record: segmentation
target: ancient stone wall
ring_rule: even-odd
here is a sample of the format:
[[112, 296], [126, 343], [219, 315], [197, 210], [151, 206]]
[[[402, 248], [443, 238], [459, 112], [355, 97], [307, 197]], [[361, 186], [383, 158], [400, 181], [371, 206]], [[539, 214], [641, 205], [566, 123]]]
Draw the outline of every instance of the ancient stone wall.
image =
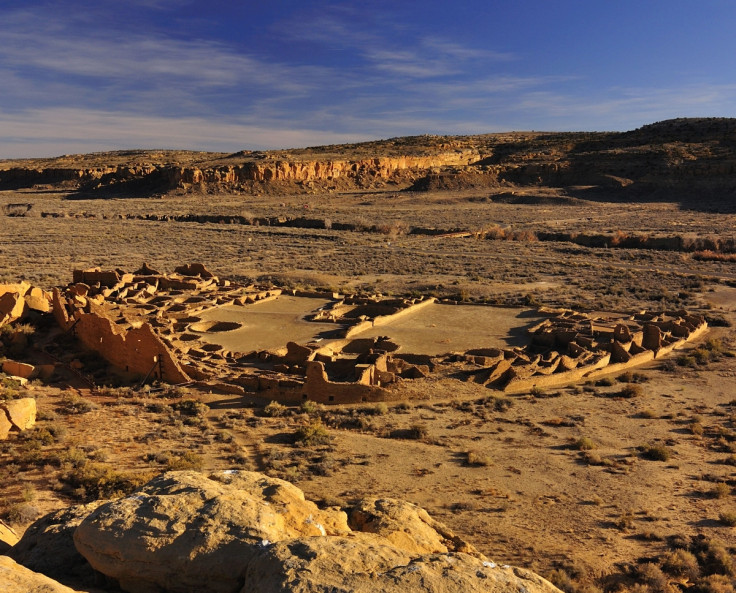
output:
[[73, 311], [70, 316], [70, 305], [62, 296], [59, 290], [55, 288], [53, 296], [53, 310], [55, 318], [62, 328], [73, 333], [86, 347], [98, 353], [112, 365], [126, 372], [145, 377], [149, 375], [170, 383], [182, 383], [190, 380], [166, 345], [156, 334], [148, 323], [144, 323], [140, 327], [127, 330], [119, 326], [106, 316], [99, 307], [93, 307], [86, 312], [80, 307], [71, 307]]

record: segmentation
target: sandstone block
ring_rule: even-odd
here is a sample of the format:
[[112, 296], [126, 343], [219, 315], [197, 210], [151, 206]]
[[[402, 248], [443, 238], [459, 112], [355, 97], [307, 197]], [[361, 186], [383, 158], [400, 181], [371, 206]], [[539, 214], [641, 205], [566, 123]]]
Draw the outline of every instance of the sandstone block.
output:
[[76, 550], [73, 540], [73, 533], [85, 517], [105, 501], [96, 501], [89, 504], [74, 506], [47, 514], [30, 525], [8, 555], [27, 568], [53, 578], [61, 578], [65, 576], [87, 577], [92, 575], [93, 571], [83, 556]]
[[37, 407], [35, 399], [31, 398], [22, 398], [6, 401], [0, 404], [0, 408], [4, 409], [8, 418], [16, 430], [25, 430], [34, 426], [36, 418]]
[[18, 543], [18, 537], [15, 531], [11, 527], [1, 520], [0, 521], [0, 554], [6, 554], [11, 547]]
[[411, 503], [394, 499], [367, 499], [360, 502], [349, 511], [349, 524], [352, 530], [379, 534], [392, 545], [413, 554], [438, 553], [448, 553], [448, 544], [453, 547], [452, 540], [455, 537], [448, 528], [431, 518], [425, 510]]
[[409, 592], [464, 593], [561, 593], [552, 584], [535, 574], [522, 569], [498, 565], [493, 562], [460, 553], [411, 556], [404, 551], [381, 542], [379, 538], [372, 540], [359, 533], [349, 537], [313, 538], [281, 542], [265, 549], [251, 561], [245, 574], [245, 583], [239, 593], [281, 593], [285, 591], [298, 591], [302, 593], [323, 593], [329, 591], [349, 591], [353, 593], [405, 593]]
[[31, 288], [26, 294], [24, 298], [27, 306], [29, 309], [43, 313], [47, 313], [51, 311], [51, 295], [39, 288]]
[[22, 317], [26, 307], [26, 300], [18, 293], [13, 293], [9, 292], [0, 296], [0, 325], [10, 323]]
[[74, 590], [59, 583], [46, 576], [34, 572], [17, 563], [7, 556], [0, 556], [0, 583], [3, 593], [75, 593]]
[[13, 425], [8, 418], [6, 411], [0, 407], [0, 440], [5, 440], [13, 426]]
[[123, 589], [133, 592], [163, 589], [172, 592], [194, 591], [220, 593], [236, 591], [248, 562], [263, 547], [284, 539], [341, 534], [349, 531], [344, 513], [321, 511], [314, 503], [305, 501], [302, 491], [287, 482], [251, 472], [221, 472], [210, 477], [187, 471], [167, 473], [151, 481], [132, 496], [102, 505], [91, 513], [75, 530], [74, 539], [76, 547], [95, 569], [119, 581]]
[[3, 362], [2, 367], [2, 371], [6, 374], [27, 379], [31, 377], [35, 370], [34, 365], [32, 365], [9, 360]]

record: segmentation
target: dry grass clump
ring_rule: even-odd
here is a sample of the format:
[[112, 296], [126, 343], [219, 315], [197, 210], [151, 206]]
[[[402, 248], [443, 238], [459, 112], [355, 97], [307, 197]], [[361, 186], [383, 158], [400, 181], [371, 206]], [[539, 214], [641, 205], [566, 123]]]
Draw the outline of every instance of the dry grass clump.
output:
[[306, 446], [310, 446], [331, 443], [332, 438], [327, 429], [320, 419], [311, 421], [307, 424], [298, 428], [294, 434], [295, 442]]
[[94, 403], [74, 393], [68, 393], [62, 396], [60, 410], [62, 413], [69, 414], [83, 414], [91, 411], [99, 407]]
[[596, 448], [597, 446], [593, 440], [588, 437], [581, 437], [573, 442], [572, 448], [579, 451], [588, 451]]
[[663, 445], [657, 444], [647, 444], [639, 447], [639, 449], [645, 458], [654, 461], [668, 461], [672, 455], [672, 450]]
[[473, 466], [489, 466], [493, 464], [491, 456], [483, 453], [476, 450], [471, 450], [466, 453], [466, 461], [468, 465]]
[[285, 416], [288, 412], [288, 408], [284, 405], [274, 400], [268, 403], [263, 409], [263, 414], [269, 417], [281, 417]]
[[74, 467], [63, 474], [61, 480], [75, 489], [73, 494], [78, 498], [84, 500], [94, 500], [102, 498], [117, 498], [130, 493], [151, 479], [155, 474], [151, 472], [121, 472], [114, 469], [109, 465], [91, 462], [86, 462], [78, 467]]
[[719, 482], [711, 489], [710, 494], [713, 498], [722, 499], [728, 497], [731, 493], [731, 487], [724, 482]]
[[643, 390], [639, 384], [632, 383], [628, 383], [616, 394], [620, 397], [629, 398], [638, 397], [643, 394]]

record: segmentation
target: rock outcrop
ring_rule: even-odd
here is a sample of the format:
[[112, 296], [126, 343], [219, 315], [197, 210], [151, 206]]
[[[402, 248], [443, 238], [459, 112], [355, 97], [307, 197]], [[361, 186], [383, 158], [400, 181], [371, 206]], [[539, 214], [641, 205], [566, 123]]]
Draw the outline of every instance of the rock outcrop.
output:
[[417, 191], [483, 189], [505, 185], [564, 188], [571, 199], [679, 200], [696, 207], [704, 199], [715, 206], [730, 206], [735, 190], [736, 153], [732, 140], [736, 127], [736, 118], [685, 118], [660, 122], [627, 132], [572, 132], [568, 133], [514, 132], [464, 136], [415, 136], [355, 144], [262, 152], [241, 151], [233, 154], [174, 151], [131, 151], [0, 162], [0, 189], [8, 190], [51, 185], [86, 195], [143, 197], [172, 191], [241, 191], [257, 193], [280, 191], [308, 193], [387, 187]]
[[14, 322], [20, 319], [30, 311], [35, 311], [43, 313], [50, 311], [50, 295], [46, 292], [24, 281], [16, 284], [0, 284], [0, 327]]
[[77, 548], [96, 570], [119, 581], [123, 589], [133, 592], [161, 589], [173, 592], [195, 591], [221, 593], [237, 591], [248, 562], [273, 542], [289, 539], [329, 535], [341, 535], [349, 532], [345, 513], [338, 511], [322, 511], [313, 503], [305, 500], [302, 491], [287, 482], [250, 472], [219, 473], [209, 478], [194, 472], [170, 472], [150, 482], [130, 497], [103, 505], [91, 513], [75, 530], [74, 539]]
[[[352, 525], [348, 527], [347, 514], [337, 509], [320, 510], [315, 504], [304, 499], [302, 491], [287, 482], [252, 472], [230, 470], [206, 476], [192, 471], [170, 472], [155, 479], [127, 498], [103, 504], [94, 509], [72, 530], [84, 508], [72, 509], [65, 527], [59, 525], [63, 514], [37, 522], [30, 540], [41, 542], [47, 535], [60, 545], [73, 530], [73, 543], [94, 569], [118, 582], [124, 590], [135, 593], [166, 591], [170, 593], [265, 593], [289, 591], [307, 593], [386, 591], [390, 592], [485, 593], [555, 593], [559, 591], [542, 578], [527, 571], [496, 564], [481, 555], [421, 509], [412, 504], [387, 499], [362, 501], [351, 510]], [[26, 549], [19, 557], [30, 558]]]
[[5, 593], [75, 593], [74, 590], [61, 584], [42, 574], [37, 573], [17, 563], [9, 557], [0, 555], [0, 589]]
[[246, 585], [239, 593], [281, 593], [288, 591], [303, 593], [325, 593], [330, 592], [371, 593], [379, 591], [385, 593], [559, 593], [558, 589], [542, 578], [527, 570], [498, 565], [493, 562], [464, 554], [432, 554], [413, 556], [401, 549], [362, 537], [336, 537], [280, 542], [266, 550], [249, 565], [245, 579]]
[[365, 499], [354, 506], [349, 513], [349, 526], [356, 531], [374, 533], [384, 538], [393, 545], [411, 553], [418, 554], [449, 553], [447, 551], [460, 551], [465, 553], [478, 555], [477, 551], [466, 542], [462, 541], [443, 524], [431, 518], [425, 510], [409, 502], [393, 499]]
[[18, 543], [18, 534], [8, 525], [4, 521], [0, 520], [0, 554], [4, 554], [12, 547]]
[[73, 538], [74, 531], [85, 518], [105, 501], [96, 501], [91, 503], [71, 507], [47, 514], [31, 524], [7, 554], [17, 562], [30, 569], [56, 579], [74, 578], [91, 579], [93, 572], [87, 561], [75, 548]]
[[8, 435], [11, 430], [20, 431], [26, 430], [33, 427], [35, 423], [37, 410], [35, 398], [19, 398], [0, 402], [0, 440], [4, 440]]

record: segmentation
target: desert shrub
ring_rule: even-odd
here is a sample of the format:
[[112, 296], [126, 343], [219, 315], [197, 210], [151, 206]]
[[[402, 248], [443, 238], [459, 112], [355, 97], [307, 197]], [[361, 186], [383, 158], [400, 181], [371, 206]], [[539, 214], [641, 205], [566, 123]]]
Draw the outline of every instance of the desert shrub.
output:
[[730, 495], [731, 489], [729, 485], [724, 482], [719, 482], [711, 489], [710, 493], [712, 497], [720, 499], [725, 498]]
[[638, 397], [642, 395], [643, 391], [640, 385], [633, 383], [628, 383], [618, 392], [618, 396], [627, 398]]
[[600, 379], [596, 382], [596, 386], [600, 386], [603, 387], [608, 386], [612, 386], [615, 384], [615, 380], [613, 378], [609, 377], [605, 377]]
[[695, 585], [687, 591], [694, 593], [732, 593], [736, 592], [733, 579], [721, 574], [713, 574], [699, 579]]
[[466, 453], [466, 460], [468, 465], [473, 466], [489, 466], [493, 464], [492, 459], [490, 455], [479, 452], [480, 451], [471, 450]]
[[577, 450], [583, 451], [587, 451], [596, 448], [596, 445], [593, 440], [588, 437], [582, 437], [578, 439], [573, 443], [573, 448]]
[[265, 416], [272, 417], [280, 417], [284, 416], [288, 412], [288, 408], [282, 404], [274, 400], [270, 402], [263, 408], [263, 412]]
[[719, 521], [725, 525], [732, 527], [736, 525], [736, 512], [732, 511], [724, 511], [719, 514]]
[[700, 572], [697, 559], [694, 554], [684, 549], [676, 549], [666, 553], [661, 562], [661, 568], [670, 575], [681, 577], [686, 577], [691, 580], [695, 580]]
[[180, 454], [172, 454], [166, 462], [166, 467], [167, 471], [192, 470], [198, 470], [202, 469], [204, 462], [201, 456], [191, 451], [186, 451]]
[[705, 575], [716, 574], [734, 576], [736, 569], [733, 556], [721, 541], [714, 539], [703, 538], [695, 541], [692, 550], [698, 559], [702, 571]]
[[513, 400], [506, 397], [491, 396], [482, 400], [478, 403], [481, 403], [487, 407], [490, 407], [493, 411], [502, 412], [506, 411], [513, 406]]
[[677, 358], [676, 362], [679, 366], [693, 368], [697, 366], [697, 362], [695, 357], [691, 355], [682, 355]]
[[35, 520], [40, 516], [41, 512], [37, 506], [28, 502], [11, 504], [4, 513], [5, 517], [10, 524], [13, 525], [28, 523]]
[[670, 591], [668, 584], [668, 579], [660, 567], [652, 563], [645, 563], [638, 568], [637, 573], [637, 579], [640, 583], [645, 584], [649, 587], [650, 591], [666, 593]]
[[378, 404], [368, 406], [364, 406], [359, 409], [360, 413], [368, 415], [384, 415], [388, 413], [388, 408], [387, 404], [383, 402], [376, 403]]
[[83, 414], [91, 411], [97, 408], [96, 404], [74, 393], [66, 393], [61, 400], [61, 412], [68, 414]]
[[622, 531], [631, 529], [634, 525], [634, 515], [629, 511], [623, 511], [619, 516], [614, 522], [616, 528]]
[[30, 211], [32, 208], [32, 204], [22, 203], [15, 204], [7, 204], [3, 206], [3, 211], [6, 216], [11, 217], [24, 217], [28, 216]]
[[414, 424], [406, 431], [406, 438], [418, 440], [425, 439], [428, 435], [428, 430], [426, 425], [420, 424]]
[[664, 445], [654, 444], [647, 444], [640, 448], [643, 456], [647, 459], [655, 461], [668, 461], [672, 455], [672, 451]]
[[636, 372], [627, 371], [616, 377], [616, 381], [623, 383], [643, 383], [648, 381], [650, 379], [642, 373]]
[[329, 443], [332, 439], [323, 423], [318, 419], [298, 428], [294, 436], [297, 443], [308, 446]]
[[317, 413], [320, 409], [320, 405], [312, 400], [306, 400], [301, 403], [300, 408], [301, 411], [308, 414], [313, 414]]
[[82, 499], [93, 500], [103, 498], [115, 498], [131, 493], [151, 478], [153, 474], [147, 473], [141, 473], [121, 472], [114, 470], [111, 466], [99, 463], [88, 462], [78, 467], [74, 468], [62, 474], [62, 480], [76, 489], [75, 494]]
[[179, 413], [180, 415], [192, 417], [205, 416], [209, 408], [203, 403], [193, 399], [185, 399], [181, 401], [171, 404], [172, 409]]

